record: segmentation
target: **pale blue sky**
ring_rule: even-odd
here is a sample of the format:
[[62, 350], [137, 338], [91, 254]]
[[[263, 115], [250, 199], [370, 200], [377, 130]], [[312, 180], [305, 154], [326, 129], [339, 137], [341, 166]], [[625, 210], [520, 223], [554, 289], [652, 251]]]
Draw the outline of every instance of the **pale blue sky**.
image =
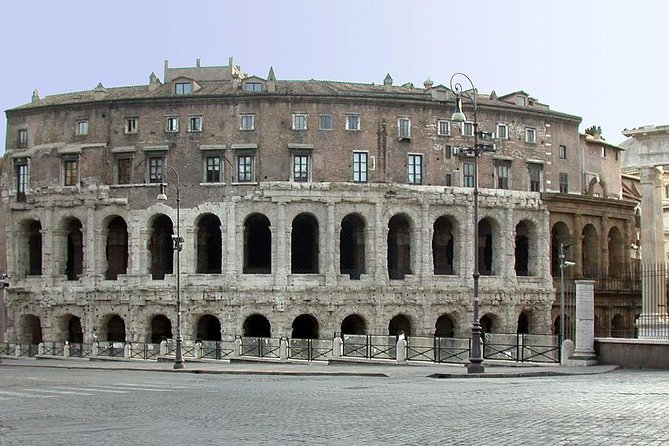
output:
[[[601, 125], [608, 142], [622, 142], [621, 130], [647, 124], [669, 124], [667, 78], [669, 31], [669, 2], [644, 0], [630, 1], [614, 0], [420, 1], [374, 0], [340, 1], [294, 0], [245, 2], [211, 1], [45, 1], [27, 0], [3, 3], [0, 26], [3, 36], [3, 63], [0, 71], [5, 89], [0, 96], [0, 109], [5, 110], [30, 101], [31, 91], [37, 87], [41, 96], [90, 89], [101, 82], [106, 86], [145, 84], [152, 70], [162, 79], [164, 58], [173, 66], [192, 66], [199, 57], [204, 65], [226, 65], [230, 55], [246, 73], [264, 76], [272, 65], [279, 79], [323, 79], [380, 83], [389, 71], [397, 84], [410, 82], [419, 87], [428, 76], [437, 84], [446, 83], [454, 71], [466, 71], [481, 92], [502, 94], [522, 89], [554, 110], [582, 116], [581, 131], [593, 124]], [[3, 114], [1, 121], [0, 151], [4, 151], [6, 122]]]

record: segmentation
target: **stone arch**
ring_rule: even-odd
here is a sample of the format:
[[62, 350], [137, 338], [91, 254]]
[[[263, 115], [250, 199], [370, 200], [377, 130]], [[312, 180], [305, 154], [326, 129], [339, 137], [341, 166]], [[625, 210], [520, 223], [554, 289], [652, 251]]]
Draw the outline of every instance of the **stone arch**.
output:
[[560, 243], [568, 244], [571, 238], [569, 228], [566, 223], [559, 221], [554, 224], [551, 230], [551, 272], [552, 276], [557, 277], [560, 275], [560, 271], [559, 264], [560, 264], [559, 255]]
[[217, 317], [210, 314], [204, 314], [198, 319], [197, 326], [196, 339], [204, 341], [221, 341], [221, 325], [220, 321]]
[[412, 335], [412, 326], [410, 318], [407, 315], [401, 314], [396, 315], [390, 320], [388, 328], [388, 334], [391, 336], [396, 336], [403, 332], [407, 336]]
[[76, 281], [83, 272], [83, 259], [84, 253], [82, 226], [81, 222], [76, 217], [69, 217], [64, 219], [63, 224], [63, 228], [65, 232], [66, 241], [65, 254], [66, 252], [65, 265], [65, 273], [67, 280]]
[[166, 274], [172, 274], [173, 270], [173, 242], [172, 237], [174, 234], [172, 220], [167, 216], [163, 214], [158, 214], [151, 219], [150, 228], [151, 233], [149, 242], [150, 264], [150, 271], [153, 280], [163, 280]]
[[499, 329], [498, 324], [499, 326], [499, 318], [495, 315], [491, 313], [485, 313], [479, 320], [481, 327], [481, 331], [482, 335], [490, 333], [495, 333]]
[[478, 258], [478, 267], [480, 275], [497, 275], [501, 269], [500, 262], [502, 258], [501, 237], [499, 237], [499, 226], [496, 220], [491, 217], [484, 217], [478, 224], [479, 249]]
[[455, 331], [455, 323], [449, 314], [441, 314], [436, 321], [435, 326], [435, 330], [434, 337], [447, 337], [449, 338], [454, 337]]
[[34, 345], [43, 342], [41, 321], [39, 317], [33, 314], [26, 314], [21, 317], [20, 343]]
[[625, 269], [625, 246], [621, 230], [618, 227], [614, 226], [609, 230], [608, 237], [608, 275], [613, 277], [622, 275]]
[[243, 324], [243, 337], [260, 337], [267, 338], [271, 337], [271, 326], [269, 320], [265, 316], [256, 313], [251, 315], [246, 318]]
[[530, 221], [524, 220], [518, 223], [515, 230], [515, 247], [514, 251], [515, 263], [515, 272], [517, 276], [530, 276], [535, 275], [537, 249], [534, 245], [536, 241], [536, 237], [533, 230], [535, 225]]
[[432, 247], [433, 259], [433, 270], [435, 275], [452, 275], [456, 269], [455, 266], [455, 233], [453, 221], [449, 216], [441, 216], [434, 222], [433, 229]]
[[38, 276], [42, 275], [42, 257], [43, 253], [42, 240], [42, 226], [40, 221], [36, 219], [28, 219], [21, 222], [19, 226], [19, 256], [17, 254], [18, 270], [27, 276]]
[[69, 313], [68, 313], [59, 318], [59, 322], [60, 340], [66, 341], [72, 344], [79, 344], [83, 343], [83, 332], [80, 317]]
[[150, 335], [149, 339], [151, 343], [156, 344], [173, 337], [172, 331], [172, 327], [171, 320], [161, 313], [152, 317], [150, 323]]
[[220, 274], [222, 263], [222, 244], [221, 221], [215, 214], [207, 213], [199, 217], [197, 221], [196, 250], [196, 273], [203, 274]]
[[342, 335], [348, 334], [351, 335], [362, 335], [366, 334], [367, 328], [367, 324], [365, 319], [361, 315], [357, 314], [352, 314], [345, 317], [342, 322], [340, 330]]
[[313, 215], [306, 213], [301, 213], [294, 218], [292, 223], [291, 240], [291, 273], [296, 274], [318, 274], [319, 270], [319, 227], [317, 219]]
[[396, 214], [389, 220], [388, 227], [389, 229], [387, 239], [387, 262], [389, 279], [397, 279], [402, 280], [407, 275], [412, 274], [411, 267], [411, 223], [409, 217], [405, 214]]
[[588, 191], [587, 195], [589, 196], [606, 198], [608, 195], [607, 189], [605, 181], [604, 181], [597, 176], [594, 176], [590, 181], [588, 185]]
[[113, 216], [107, 225], [107, 231], [105, 256], [107, 264], [105, 276], [106, 280], [116, 280], [118, 275], [127, 273], [128, 259], [128, 236], [127, 225], [124, 219], [119, 216]]
[[595, 227], [591, 224], [586, 224], [582, 231], [582, 264], [584, 277], [597, 277], [599, 273], [600, 258], [599, 253], [600, 249], [599, 236]]
[[350, 279], [359, 280], [361, 275], [365, 273], [365, 221], [359, 214], [353, 213], [345, 216], [342, 220], [340, 234], [340, 273], [349, 275]]
[[117, 314], [107, 315], [105, 322], [102, 327], [102, 333], [105, 339], [100, 339], [101, 341], [118, 342], [125, 342], [126, 338], [126, 332], [125, 321]]
[[531, 333], [530, 328], [530, 315], [531, 311], [525, 308], [519, 315], [517, 322], [517, 327], [516, 332], [519, 334], [527, 334]]
[[313, 315], [307, 314], [301, 314], [294, 319], [291, 327], [292, 329], [291, 338], [296, 339], [318, 339], [319, 331], [319, 325], [317, 319]]
[[271, 274], [272, 246], [271, 224], [269, 219], [264, 214], [254, 213], [247, 217], [244, 223], [244, 253], [243, 274]]

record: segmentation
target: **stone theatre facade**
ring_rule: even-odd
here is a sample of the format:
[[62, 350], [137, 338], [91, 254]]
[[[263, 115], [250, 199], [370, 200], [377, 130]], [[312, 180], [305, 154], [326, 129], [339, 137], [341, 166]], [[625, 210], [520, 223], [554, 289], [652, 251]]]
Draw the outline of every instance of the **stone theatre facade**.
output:
[[[147, 85], [111, 88], [100, 85], [89, 91], [41, 97], [35, 92], [30, 103], [8, 111], [7, 149], [2, 174], [2, 205], [6, 215], [6, 269], [11, 279], [4, 296], [7, 313], [5, 339], [11, 342], [110, 340], [155, 342], [172, 337], [176, 326], [175, 257], [172, 239], [178, 229], [184, 240], [179, 262], [184, 339], [218, 340], [239, 336], [330, 338], [334, 333], [430, 335], [468, 337], [471, 325], [473, 253], [473, 159], [459, 155], [457, 148], [473, 145], [472, 123], [450, 123], [455, 95], [446, 87], [427, 81], [421, 89], [409, 84], [396, 86], [388, 75], [382, 84], [277, 80], [272, 68], [266, 78], [245, 75], [230, 59], [229, 66], [170, 68], [166, 61], [163, 81], [152, 74]], [[598, 162], [594, 187], [580, 152], [588, 148], [578, 131], [579, 117], [553, 111], [521, 91], [502, 96], [479, 95], [479, 129], [495, 132], [497, 152], [480, 157], [479, 267], [483, 331], [551, 333], [554, 292], [551, 266], [556, 240], [580, 239], [571, 214], [578, 212], [584, 224], [604, 217], [568, 207], [570, 193], [580, 196], [608, 181], [605, 197], [592, 192], [593, 207], [620, 206], [615, 177], [617, 158]], [[612, 247], [603, 237], [588, 248], [603, 256], [600, 244], [616, 252], [613, 262], [626, 263], [624, 243], [630, 238], [630, 214], [624, 209], [595, 228], [599, 235], [615, 227], [621, 243]], [[550, 214], [551, 201], [557, 205], [564, 218]], [[164, 182], [167, 201], [155, 200]]]

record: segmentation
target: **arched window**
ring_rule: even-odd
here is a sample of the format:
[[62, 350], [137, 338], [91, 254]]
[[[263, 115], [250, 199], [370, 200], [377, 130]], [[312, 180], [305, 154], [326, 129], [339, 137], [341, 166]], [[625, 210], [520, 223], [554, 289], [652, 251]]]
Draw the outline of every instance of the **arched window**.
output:
[[599, 237], [595, 227], [591, 224], [587, 224], [582, 231], [582, 258], [583, 272], [584, 276], [593, 278], [598, 276], [599, 272]]
[[318, 331], [319, 333], [318, 321], [311, 315], [307, 314], [303, 314], [297, 317], [296, 317], [292, 324], [292, 328], [291, 339], [318, 339]]
[[41, 322], [39, 317], [31, 314], [21, 316], [21, 343], [33, 345], [36, 345], [42, 342], [42, 331]]
[[221, 274], [222, 239], [221, 232], [221, 223], [218, 217], [212, 214], [208, 214], [200, 218], [197, 227], [197, 265], [196, 272], [202, 274]]
[[527, 225], [525, 222], [521, 222], [516, 226], [515, 249], [515, 271], [517, 276], [526, 276], [530, 275], [529, 270], [529, 230]]
[[365, 273], [365, 224], [363, 220], [359, 215], [353, 214], [349, 214], [341, 221], [340, 242], [340, 274], [349, 274], [350, 278], [356, 280], [360, 279], [361, 274]]
[[173, 243], [172, 239], [173, 231], [173, 227], [171, 219], [164, 215], [159, 215], [153, 221], [149, 244], [149, 248], [151, 257], [151, 274], [153, 280], [163, 280], [166, 274], [172, 274], [173, 268]]
[[412, 274], [411, 269], [411, 243], [410, 224], [408, 218], [404, 215], [395, 215], [390, 220], [388, 226], [389, 228], [387, 240], [387, 247], [388, 251], [387, 256], [389, 279], [404, 279], [405, 275]]
[[291, 241], [291, 272], [294, 274], [317, 274], [319, 271], [318, 258], [319, 260], [319, 244], [318, 223], [314, 217], [308, 214], [303, 213], [295, 217], [292, 224]]
[[435, 221], [432, 243], [433, 261], [435, 275], [447, 275], [454, 274], [454, 245], [453, 228], [450, 219], [442, 216]]
[[78, 344], [83, 343], [83, 334], [80, 317], [70, 315], [69, 319], [67, 323], [67, 339], [69, 343], [73, 343]]
[[259, 214], [253, 214], [246, 219], [244, 226], [244, 257], [243, 274], [271, 274], [271, 253], [272, 245], [270, 225], [270, 221], [265, 215]]
[[66, 230], [67, 234], [66, 245], [66, 268], [65, 273], [68, 280], [78, 280], [78, 277], [83, 273], [83, 245], [82, 226], [80, 221], [75, 218], [66, 219]]
[[107, 229], [107, 236], [106, 253], [107, 265], [106, 280], [116, 280], [119, 274], [127, 274], [128, 256], [128, 240], [127, 225], [123, 218], [119, 217], [115, 217], [109, 223]]

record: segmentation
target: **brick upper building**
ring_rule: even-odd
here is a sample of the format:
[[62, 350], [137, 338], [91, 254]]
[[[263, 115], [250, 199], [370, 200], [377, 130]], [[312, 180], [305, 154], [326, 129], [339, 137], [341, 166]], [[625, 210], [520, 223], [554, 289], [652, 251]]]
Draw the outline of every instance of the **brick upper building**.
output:
[[[258, 336], [329, 337], [335, 332], [392, 334], [401, 330], [410, 334], [467, 337], [470, 330], [473, 262], [472, 209], [473, 161], [455, 149], [473, 144], [473, 123], [450, 123], [455, 95], [446, 87], [426, 81], [423, 88], [394, 85], [389, 75], [380, 85], [322, 81], [278, 81], [271, 68], [267, 78], [245, 75], [231, 60], [227, 67], [166, 68], [162, 83], [153, 73], [147, 85], [113, 88], [100, 85], [89, 91], [34, 98], [30, 103], [7, 111], [8, 129], [1, 188], [10, 286], [5, 291], [6, 339], [16, 342], [104, 340], [155, 341], [171, 336], [176, 320], [172, 237], [178, 225], [185, 242], [180, 261], [185, 339], [216, 339], [238, 335]], [[480, 157], [480, 253], [482, 325], [485, 331], [549, 333], [552, 329], [556, 248], [560, 241], [577, 241], [574, 251], [582, 260], [573, 274], [580, 277], [628, 268], [630, 239], [634, 236], [633, 204], [621, 199], [619, 148], [578, 133], [579, 117], [554, 111], [521, 91], [505, 95], [479, 95], [479, 129], [496, 133], [497, 152]], [[180, 221], [176, 222], [177, 179], [169, 165], [179, 173]], [[168, 201], [155, 200], [164, 179]]]

